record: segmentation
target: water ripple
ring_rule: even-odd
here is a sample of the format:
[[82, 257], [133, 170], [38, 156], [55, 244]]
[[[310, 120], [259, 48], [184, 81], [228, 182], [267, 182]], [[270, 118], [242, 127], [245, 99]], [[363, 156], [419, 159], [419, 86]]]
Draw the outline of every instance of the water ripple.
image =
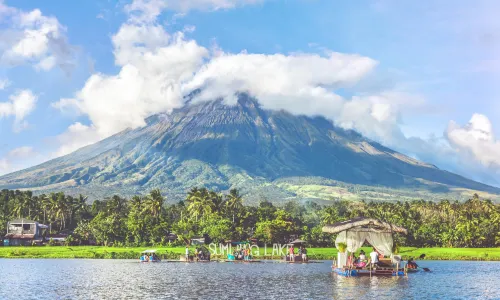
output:
[[426, 261], [421, 263], [433, 270], [429, 273], [425, 272], [411, 274], [407, 277], [383, 277], [345, 278], [331, 273], [331, 261], [318, 264], [288, 264], [271, 262], [247, 264], [235, 263], [205, 263], [201, 264], [171, 263], [142, 264], [128, 260], [70, 260], [0, 259], [0, 299], [358, 299], [362, 298], [391, 299], [500, 299], [499, 262]]

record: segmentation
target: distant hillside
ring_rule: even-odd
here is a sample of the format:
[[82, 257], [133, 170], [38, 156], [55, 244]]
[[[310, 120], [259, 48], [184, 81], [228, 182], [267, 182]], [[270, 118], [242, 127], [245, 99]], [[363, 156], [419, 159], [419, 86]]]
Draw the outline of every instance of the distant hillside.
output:
[[127, 130], [70, 154], [27, 169], [0, 177], [0, 188], [21, 189], [30, 189], [39, 193], [62, 190], [69, 193], [83, 193], [95, 198], [109, 196], [113, 194], [130, 195], [147, 192], [154, 188], [160, 188], [172, 202], [182, 199], [189, 188], [200, 186], [223, 191], [235, 187], [240, 188], [246, 200], [252, 202], [264, 198], [275, 201], [290, 199], [320, 199], [327, 200], [335, 198], [378, 200], [413, 199], [417, 198], [434, 199], [448, 198], [464, 199], [476, 192], [495, 200], [499, 198], [500, 189], [476, 182], [411, 158], [365, 138], [356, 132], [339, 128], [325, 118], [298, 116], [282, 111], [263, 110], [255, 100], [241, 94], [237, 105], [229, 106], [220, 101], [216, 101], [187, 105], [169, 115], [156, 115], [147, 119], [147, 126], [133, 130]]

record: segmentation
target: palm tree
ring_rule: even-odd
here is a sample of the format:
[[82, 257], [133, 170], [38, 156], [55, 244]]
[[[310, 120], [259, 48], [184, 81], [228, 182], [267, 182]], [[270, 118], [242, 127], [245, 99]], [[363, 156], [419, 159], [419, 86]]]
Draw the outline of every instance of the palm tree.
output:
[[235, 221], [235, 216], [237, 212], [243, 208], [242, 198], [241, 197], [237, 189], [231, 189], [229, 195], [226, 196], [226, 203], [225, 201], [226, 207], [228, 212], [232, 213], [233, 224]]
[[39, 204], [41, 211], [40, 213], [44, 212], [43, 213], [43, 224], [47, 223], [46, 222], [47, 214], [50, 209], [50, 199], [47, 195], [43, 194], [39, 197]]
[[222, 208], [224, 203], [224, 199], [222, 194], [214, 192], [215, 191], [210, 191], [209, 193], [209, 197], [213, 204], [213, 207], [214, 211], [220, 211]]
[[75, 216], [78, 212], [83, 212], [87, 211], [88, 205], [87, 206], [87, 201], [88, 197], [84, 196], [81, 193], [78, 198], [70, 197], [69, 205], [70, 213], [69, 212], [70, 222], [68, 223], [72, 224]]
[[199, 217], [208, 216], [212, 211], [213, 206], [213, 202], [209, 198], [209, 194], [206, 188], [199, 189], [193, 188], [188, 194], [186, 201], [188, 204], [187, 209], [190, 215], [197, 221]]
[[68, 208], [68, 207], [64, 193], [60, 192], [56, 194], [53, 194], [52, 201], [51, 206], [52, 204], [52, 212], [55, 219], [55, 220], [59, 219], [60, 221], [60, 230], [61, 230], [66, 227], [66, 216]]
[[164, 198], [161, 194], [161, 191], [158, 189], [153, 189], [147, 197], [145, 203], [144, 201], [145, 208], [143, 209], [150, 211], [152, 216], [155, 218], [158, 218], [160, 214], [164, 202]]

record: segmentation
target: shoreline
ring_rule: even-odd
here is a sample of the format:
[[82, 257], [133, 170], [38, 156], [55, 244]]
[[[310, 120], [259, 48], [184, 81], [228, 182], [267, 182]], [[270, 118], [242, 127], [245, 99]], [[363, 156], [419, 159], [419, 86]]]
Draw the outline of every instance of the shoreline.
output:
[[[49, 258], [58, 259], [138, 259], [141, 252], [148, 248], [157, 249], [157, 253], [162, 259], [167, 260], [177, 259], [184, 254], [185, 247], [114, 247], [92, 246], [7, 246], [5, 247], [0, 247], [0, 258], [32, 258], [45, 259]], [[425, 254], [425, 260], [449, 260], [472, 261], [500, 261], [500, 248], [424, 248], [402, 247], [399, 254], [405, 260], [411, 257], [418, 258], [421, 254]], [[333, 260], [337, 255], [337, 248], [308, 248], [308, 256], [310, 260]], [[258, 255], [254, 251], [254, 258], [260, 260], [281, 260], [281, 256], [263, 255]], [[225, 259], [226, 255], [212, 255], [212, 260]], [[362, 247], [366, 251], [370, 251], [371, 247]], [[194, 251], [194, 247], [190, 247], [191, 251]]]

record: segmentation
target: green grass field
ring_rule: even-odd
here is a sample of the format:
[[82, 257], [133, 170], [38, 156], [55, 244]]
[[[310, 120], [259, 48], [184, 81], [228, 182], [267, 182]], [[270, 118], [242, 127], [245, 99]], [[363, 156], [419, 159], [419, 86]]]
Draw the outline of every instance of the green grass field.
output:
[[[39, 247], [0, 247], [0, 258], [76, 258], [119, 259], [137, 259], [146, 248], [140, 247], [120, 247], [80, 246], [43, 246]], [[483, 260], [500, 261], [500, 248], [416, 248], [402, 247], [400, 253], [404, 259], [411, 257], [417, 258], [422, 254], [426, 254], [425, 260]], [[310, 259], [323, 260], [330, 260], [337, 256], [336, 248], [308, 248], [308, 255]], [[156, 249], [159, 256], [165, 259], [178, 259], [180, 255], [184, 255], [185, 247], [150, 247], [147, 249]], [[267, 248], [267, 256], [264, 255], [264, 248], [260, 247], [260, 256], [254, 251], [255, 258], [268, 259], [279, 259], [279, 256], [271, 256], [272, 251], [272, 247]], [[370, 253], [370, 248], [365, 246], [365, 252]], [[217, 255], [212, 258], [225, 258], [225, 256]], [[190, 250], [193, 252], [195, 248], [191, 246]]]

